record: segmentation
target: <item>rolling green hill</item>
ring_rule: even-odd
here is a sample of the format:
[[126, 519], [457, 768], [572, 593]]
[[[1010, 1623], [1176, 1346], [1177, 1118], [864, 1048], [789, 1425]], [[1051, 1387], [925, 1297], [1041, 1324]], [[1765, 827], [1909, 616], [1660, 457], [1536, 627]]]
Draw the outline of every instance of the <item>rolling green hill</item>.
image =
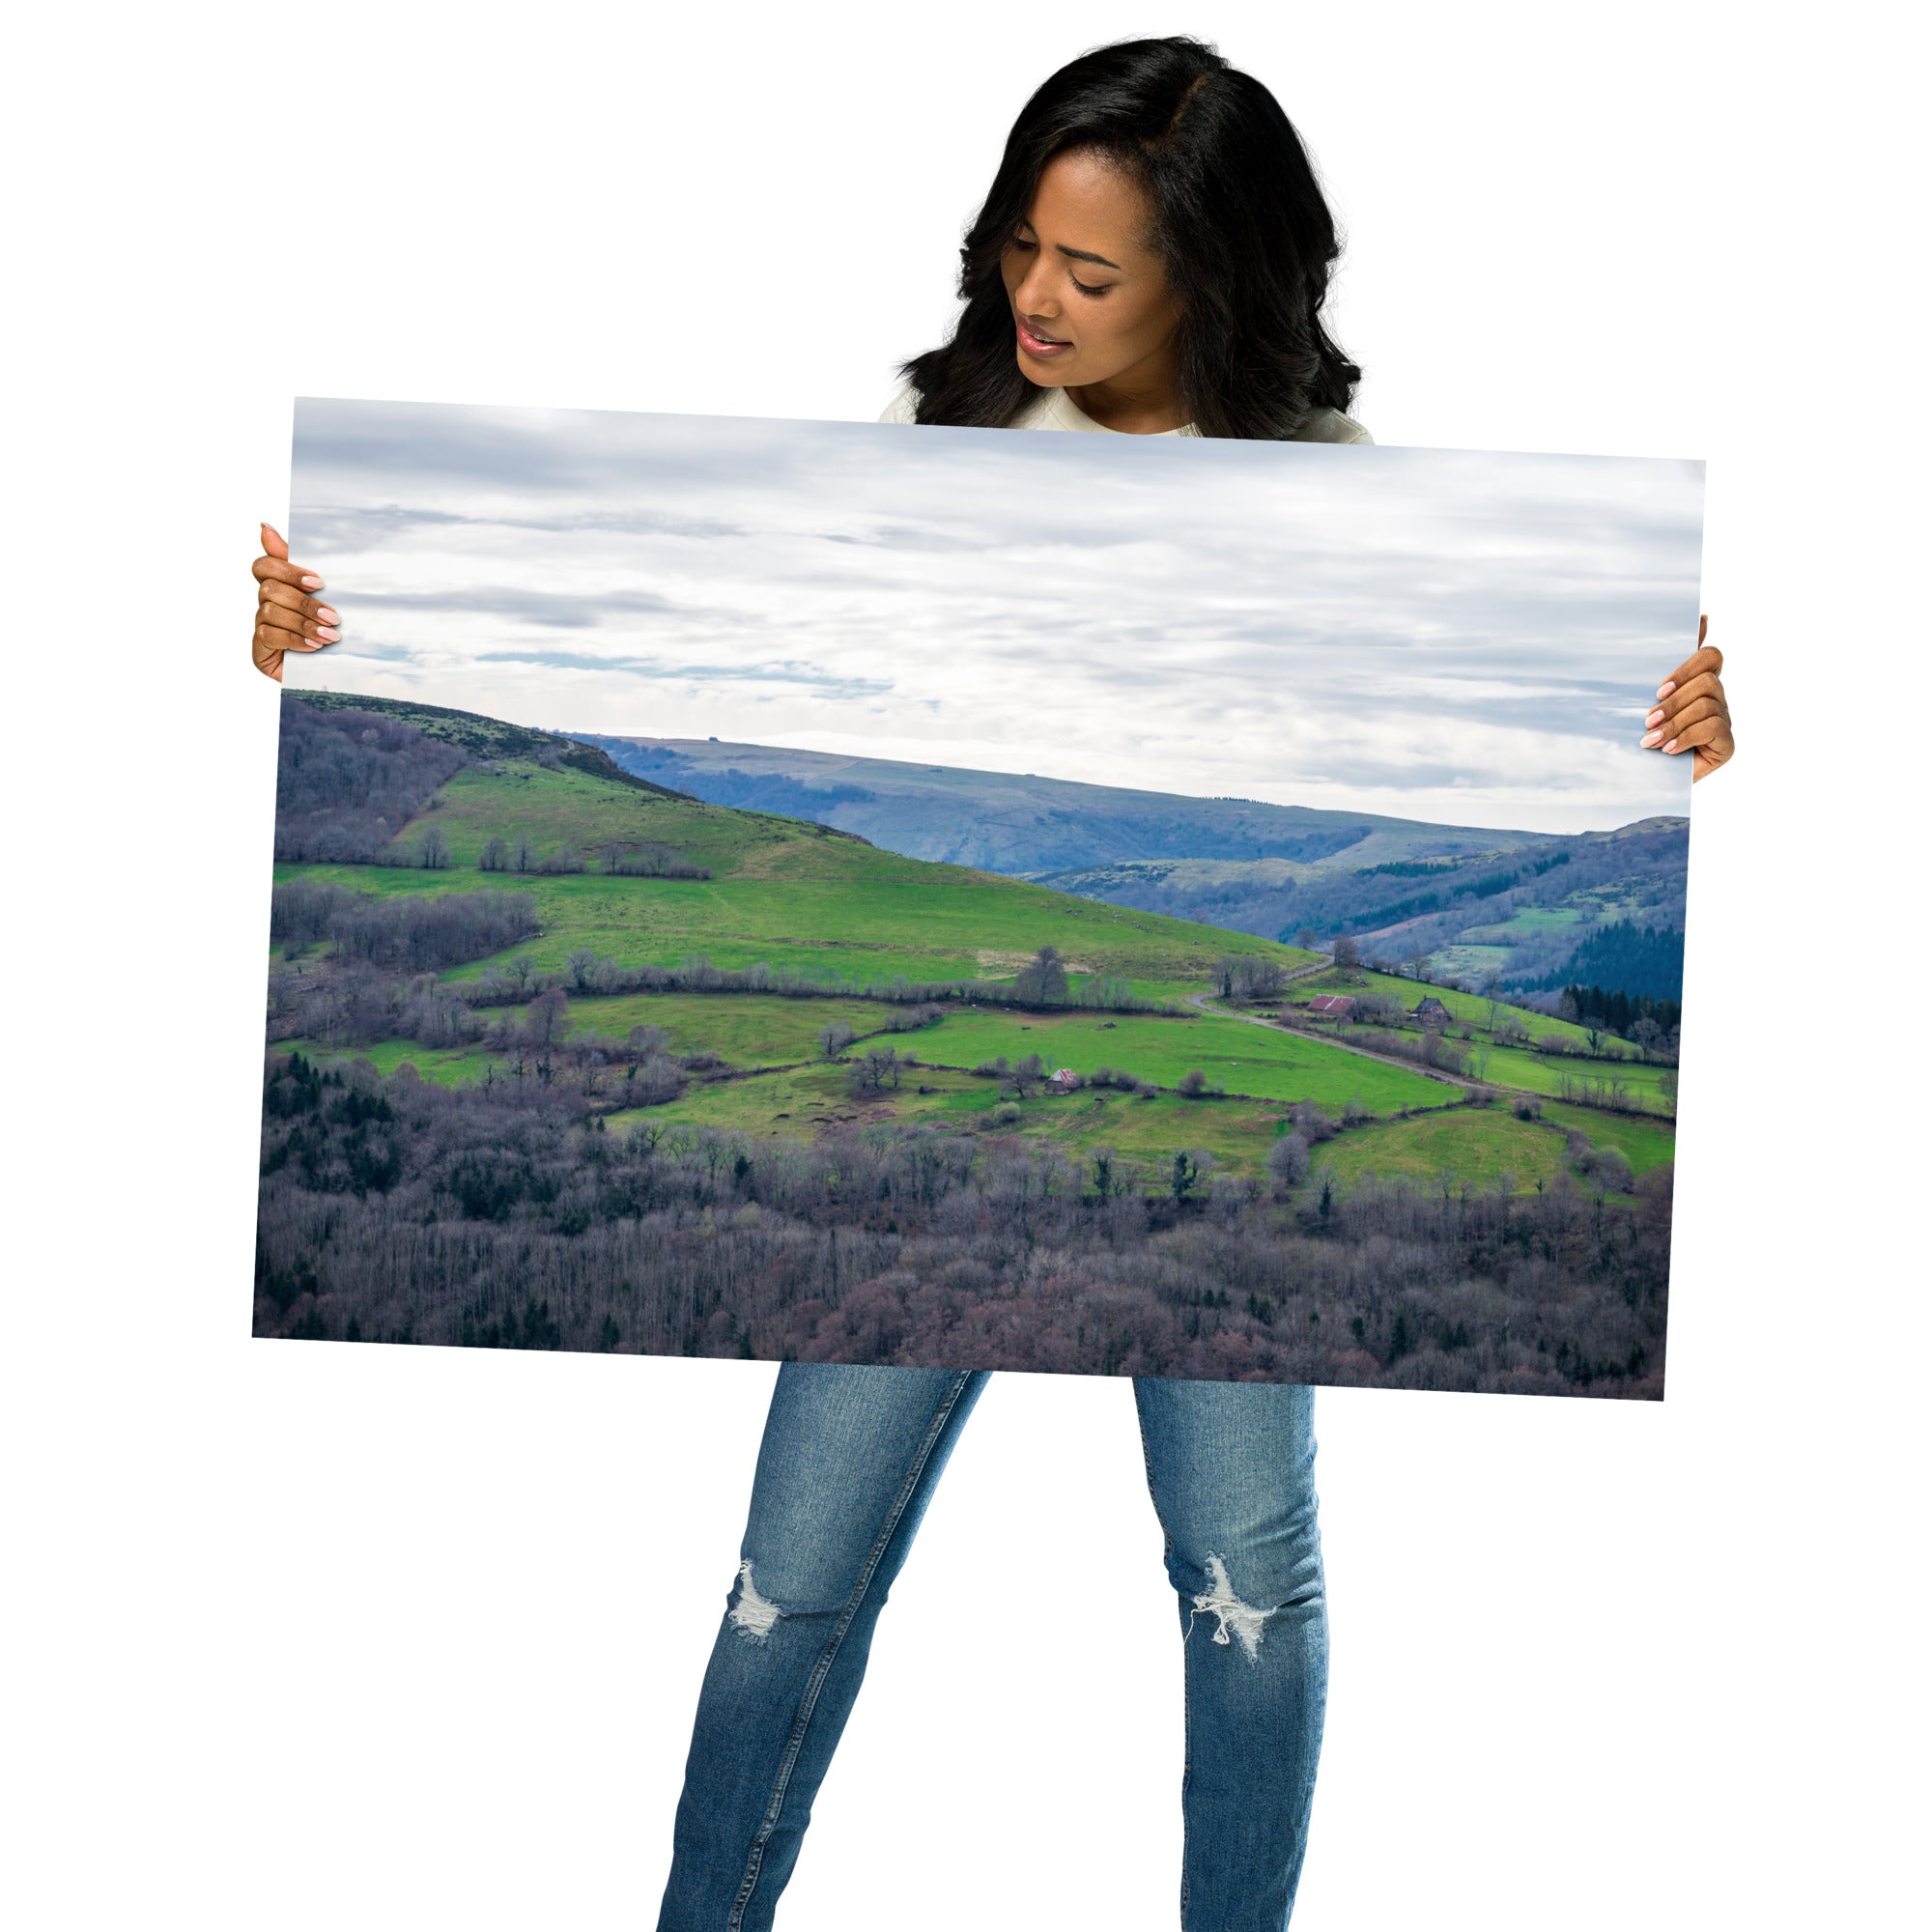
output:
[[[1536, 1015], [1465, 996], [1426, 1023], [1406, 1003], [1420, 989], [1222, 923], [1087, 898], [1031, 879], [905, 855], [795, 815], [710, 802], [616, 767], [600, 749], [456, 711], [340, 696], [284, 695], [256, 1261], [255, 1332], [288, 1338], [570, 1349], [1651, 1396], [1661, 1393], [1675, 1072], [1656, 1058], [1616, 1060], [1583, 1028], [1529, 1053]], [[1355, 989], [1359, 1017], [1316, 1016], [1306, 997], [1318, 981]], [[1438, 868], [1403, 857], [1378, 863], [1398, 892]]]
[[[1215, 958], [1230, 952], [1278, 958], [1293, 969], [1314, 955], [1256, 936], [1083, 900], [1029, 882], [888, 852], [852, 836], [794, 818], [738, 810], [683, 796], [617, 770], [600, 752], [536, 733], [458, 713], [386, 700], [329, 695], [331, 708], [385, 716], [459, 746], [472, 757], [393, 836], [384, 867], [283, 866], [277, 876], [317, 876], [376, 893], [475, 891], [478, 860], [488, 839], [529, 838], [544, 854], [663, 845], [714, 873], [710, 880], [619, 877], [599, 870], [516, 879], [538, 897], [543, 934], [528, 951], [547, 969], [584, 945], [624, 964], [671, 965], [699, 951], [721, 967], [791, 965], [867, 982], [902, 973], [915, 980], [1009, 976], [1039, 946], [1057, 945], [1077, 977], [1111, 972], [1150, 988], [1203, 980]], [[431, 826], [445, 842], [447, 866], [432, 870], [408, 863]], [[314, 704], [318, 694], [291, 694], [285, 703]], [[463, 970], [473, 979], [486, 961]]]
[[[592, 954], [619, 969], [795, 970], [810, 982], [882, 994], [897, 975], [914, 983], [1006, 982], [1043, 946], [1060, 951], [1075, 991], [1104, 977], [1149, 999], [1186, 1003], [1212, 985], [1214, 961], [1230, 953], [1279, 962], [1298, 1009], [1312, 989], [1342, 984], [1316, 954], [1228, 926], [1085, 897], [1031, 880], [900, 854], [807, 819], [709, 803], [620, 769], [601, 750], [463, 712], [343, 695], [289, 694], [355, 735], [358, 712], [454, 745], [466, 759], [393, 833], [375, 864], [285, 864], [276, 878], [338, 886], [363, 903], [511, 890], [534, 907], [534, 928], [521, 945], [444, 969], [440, 983], [483, 1004], [468, 1037], [443, 1040], [360, 1035], [355, 1042], [385, 1073], [408, 1062], [438, 1084], [479, 1081], [507, 1052], [473, 1037], [484, 1020], [508, 1039], [522, 1009], [496, 1007], [511, 960], [530, 982], [569, 988], [566, 1040], [621, 1039], [634, 1028], [659, 1028], [670, 1053], [720, 1066], [649, 1114], [670, 1121], [799, 1137], [838, 1117], [846, 1068], [820, 1061], [816, 1036], [828, 1022], [882, 1037], [895, 1010], [884, 999], [787, 998], [747, 990], [589, 991], [569, 963]], [[1291, 1107], [1305, 1102], [1378, 1123], [1379, 1139], [1345, 1133], [1330, 1169], [1348, 1179], [1381, 1170], [1436, 1174], [1462, 1135], [1473, 1175], [1516, 1174], [1525, 1187], [1562, 1162], [1562, 1130], [1553, 1122], [1476, 1119], [1457, 1082], [1350, 1047], [1349, 1032], [1282, 1031], [1186, 1005], [1172, 1013], [1019, 1010], [957, 995], [937, 1022], [896, 1039], [931, 1075], [867, 1097], [862, 1117], [985, 1127], [1003, 1091], [969, 1070], [1001, 1055], [1091, 1075], [1104, 1065], [1146, 1084], [1145, 1094], [1019, 1095], [1020, 1120], [1001, 1130], [1080, 1149], [1103, 1141], [1124, 1151], [1204, 1147], [1236, 1170], [1259, 1173]], [[1477, 1030], [1471, 1072], [1558, 1101], [1582, 1074], [1614, 1071], [1638, 1103], [1658, 1107], [1662, 1069], [1548, 1062], [1483, 1038], [1498, 1017], [1582, 1041], [1582, 1031], [1449, 992], [1455, 1019]], [[542, 867], [572, 851], [582, 870], [479, 870], [493, 840]], [[648, 848], [710, 877], [635, 876], [611, 867]], [[1652, 1165], [1668, 1123], [1621, 1124], [1592, 1138], [1639, 1147]], [[1414, 983], [1355, 973], [1350, 987], [1414, 1000]], [[331, 970], [326, 957], [288, 966], [303, 999]], [[326, 1052], [350, 1037], [305, 1022], [286, 1037]], [[1197, 1068], [1219, 1094], [1185, 1101], [1174, 1091]], [[1433, 867], [1398, 859], [1392, 890]], [[1285, 878], [1312, 871], [1298, 861], [1266, 860]], [[1408, 1116], [1434, 1119], [1424, 1151]], [[602, 1093], [593, 1068], [583, 1074], [586, 1097]]]

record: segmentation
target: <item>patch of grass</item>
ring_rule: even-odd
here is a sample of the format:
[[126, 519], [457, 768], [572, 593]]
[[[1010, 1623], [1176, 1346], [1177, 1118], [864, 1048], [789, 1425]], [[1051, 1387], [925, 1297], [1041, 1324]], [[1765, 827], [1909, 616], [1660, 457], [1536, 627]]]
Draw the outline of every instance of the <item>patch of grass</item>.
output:
[[1565, 906], [1519, 907], [1507, 921], [1465, 928], [1458, 937], [1463, 945], [1510, 947], [1518, 938], [1576, 924], [1581, 917], [1578, 907]]
[[1631, 1094], [1643, 1096], [1650, 1106], [1668, 1112], [1662, 1099], [1662, 1080], [1669, 1068], [1629, 1061], [1606, 1062], [1593, 1059], [1546, 1056], [1519, 1048], [1497, 1048], [1479, 1042], [1471, 1054], [1470, 1070], [1473, 1075], [1481, 1065], [1483, 1077], [1492, 1083], [1548, 1096], [1560, 1095], [1565, 1078], [1575, 1081], [1621, 1081]]
[[1543, 1108], [1544, 1119], [1561, 1126], [1585, 1132], [1594, 1146], [1618, 1148], [1629, 1160], [1634, 1174], [1640, 1175], [1660, 1165], [1674, 1161], [1675, 1127], [1671, 1122], [1612, 1114], [1555, 1101], [1545, 1101]]
[[980, 1009], [950, 1014], [940, 1027], [921, 1037], [920, 1056], [968, 1067], [1003, 1054], [1015, 1061], [1037, 1051], [1048, 1065], [1090, 1074], [1103, 1064], [1170, 1088], [1196, 1067], [1230, 1092], [1279, 1101], [1312, 1100], [1337, 1114], [1353, 1097], [1375, 1113], [1438, 1105], [1448, 1096], [1441, 1083], [1300, 1037], [1208, 1014], [1190, 1019], [1122, 1015], [1108, 1028], [1104, 1015], [1065, 1014], [1012, 1015]]
[[1430, 971], [1446, 978], [1481, 980], [1491, 973], [1498, 972], [1509, 962], [1510, 949], [1505, 946], [1463, 943], [1460, 941], [1431, 954], [1429, 960]]
[[1449, 1175], [1455, 1186], [1494, 1187], [1508, 1175], [1517, 1192], [1532, 1191], [1539, 1179], [1548, 1186], [1566, 1166], [1563, 1136], [1547, 1125], [1518, 1120], [1503, 1106], [1491, 1106], [1368, 1125], [1343, 1134], [1314, 1151], [1315, 1167], [1328, 1166], [1338, 1180], [1350, 1185], [1371, 1175], [1405, 1179], [1430, 1186]]
[[[736, 1067], [789, 1063], [816, 1058], [818, 1031], [831, 1022], [842, 1021], [860, 1035], [873, 1033], [895, 1014], [895, 1009], [882, 1002], [781, 998], [753, 995], [643, 994], [610, 997], [571, 996], [568, 1012], [572, 1032], [590, 1030], [622, 1038], [633, 1026], [656, 1026], [668, 1032], [674, 1053], [715, 1052]], [[916, 1051], [911, 1043], [926, 1033], [893, 1037], [904, 1051]]]
[[1145, 1168], [1155, 1185], [1177, 1151], [1208, 1151], [1226, 1171], [1260, 1176], [1285, 1118], [1279, 1109], [1248, 1100], [1185, 1101], [1172, 1094], [1138, 1097], [1088, 1090], [1070, 1095], [1037, 1094], [1019, 1104], [1016, 1123], [995, 1128], [989, 1117], [1007, 1102], [995, 1084], [941, 1067], [908, 1072], [899, 1090], [863, 1100], [848, 1096], [840, 1068], [812, 1067], [696, 1086], [675, 1103], [609, 1116], [611, 1132], [647, 1122], [663, 1127], [698, 1126], [741, 1133], [751, 1138], [809, 1142], [825, 1126], [871, 1122], [923, 1122], [1009, 1142], [1051, 1143], [1084, 1161], [1101, 1145]]
[[367, 1059], [386, 1077], [406, 1062], [413, 1064], [423, 1080], [445, 1086], [463, 1085], [481, 1078], [492, 1056], [477, 1048], [433, 1049], [409, 1040], [391, 1040], [350, 1047], [334, 1047], [304, 1039], [292, 1039], [276, 1043], [276, 1052], [299, 1051], [319, 1065], [337, 1060]]

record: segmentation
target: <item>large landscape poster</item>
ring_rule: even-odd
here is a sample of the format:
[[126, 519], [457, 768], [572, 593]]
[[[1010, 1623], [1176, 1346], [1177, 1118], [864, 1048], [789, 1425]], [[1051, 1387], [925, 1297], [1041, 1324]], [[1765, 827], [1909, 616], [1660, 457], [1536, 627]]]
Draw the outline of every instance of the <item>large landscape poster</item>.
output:
[[258, 1335], [1658, 1399], [1663, 1393], [1690, 765], [1638, 748], [1655, 688], [1696, 641], [1702, 466], [1687, 462], [311, 401], [298, 407], [291, 549], [326, 579], [343, 641], [289, 665], [281, 719], [255, 1312]]

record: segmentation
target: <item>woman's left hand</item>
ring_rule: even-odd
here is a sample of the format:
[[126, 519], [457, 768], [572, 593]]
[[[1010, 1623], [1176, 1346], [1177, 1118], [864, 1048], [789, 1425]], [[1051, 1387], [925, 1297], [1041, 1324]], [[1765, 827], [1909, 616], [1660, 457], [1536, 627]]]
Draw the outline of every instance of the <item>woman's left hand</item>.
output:
[[1735, 746], [1729, 710], [1720, 675], [1723, 661], [1721, 651], [1705, 645], [1709, 617], [1700, 615], [1697, 650], [1669, 675], [1657, 692], [1657, 703], [1647, 717], [1642, 746], [1675, 756], [1689, 751], [1693, 756], [1693, 782], [1718, 770], [1733, 756]]

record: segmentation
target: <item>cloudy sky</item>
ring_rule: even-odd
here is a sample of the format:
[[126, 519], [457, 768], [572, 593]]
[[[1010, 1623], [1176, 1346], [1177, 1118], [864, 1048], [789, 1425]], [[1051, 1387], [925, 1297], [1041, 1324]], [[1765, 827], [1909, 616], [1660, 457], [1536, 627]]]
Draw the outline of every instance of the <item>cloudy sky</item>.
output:
[[296, 409], [293, 555], [320, 570], [346, 630], [338, 646], [289, 664], [289, 683], [439, 702], [547, 728], [749, 742], [1492, 826], [1575, 832], [1689, 809], [1690, 764], [1635, 749], [1655, 686], [1695, 642], [1703, 466], [1658, 461], [304, 400]]

